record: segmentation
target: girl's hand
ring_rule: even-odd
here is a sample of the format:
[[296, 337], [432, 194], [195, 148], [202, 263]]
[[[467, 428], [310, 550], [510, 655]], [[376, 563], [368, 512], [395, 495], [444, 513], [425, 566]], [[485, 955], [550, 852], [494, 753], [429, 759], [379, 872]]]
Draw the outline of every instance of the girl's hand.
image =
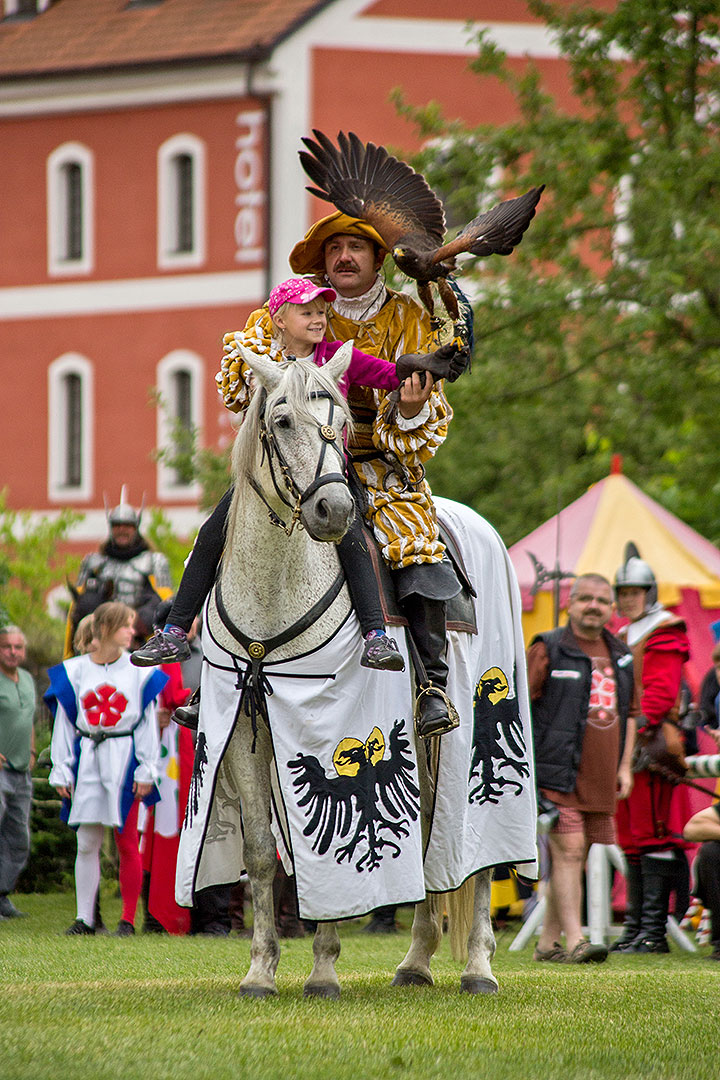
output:
[[72, 793], [70, 788], [66, 786], [57, 786], [55, 789], [59, 795], [63, 798], [72, 799]]
[[141, 782], [135, 781], [133, 785], [133, 792], [136, 799], [141, 799], [148, 795], [152, 789], [153, 785], [152, 783]]

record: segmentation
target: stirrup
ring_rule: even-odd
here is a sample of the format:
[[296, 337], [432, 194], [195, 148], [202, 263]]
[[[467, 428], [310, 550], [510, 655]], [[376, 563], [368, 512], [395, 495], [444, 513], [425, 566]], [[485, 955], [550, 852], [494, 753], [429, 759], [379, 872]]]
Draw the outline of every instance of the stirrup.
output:
[[[461, 722], [458, 711], [444, 690], [430, 682], [427, 686], [422, 687], [415, 700], [414, 715], [415, 733], [421, 738], [427, 738], [441, 736], [457, 728]], [[425, 733], [421, 732], [419, 725], [421, 718], [420, 702], [423, 697], [431, 697], [438, 698], [444, 703], [447, 713], [447, 721], [443, 726], [432, 732]]]

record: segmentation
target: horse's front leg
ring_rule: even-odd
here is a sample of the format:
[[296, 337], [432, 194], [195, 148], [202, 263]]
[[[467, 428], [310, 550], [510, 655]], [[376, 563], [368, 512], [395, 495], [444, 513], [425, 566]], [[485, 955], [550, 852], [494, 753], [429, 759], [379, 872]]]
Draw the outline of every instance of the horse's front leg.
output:
[[240, 795], [243, 818], [244, 861], [252, 889], [253, 917], [254, 918], [250, 968], [241, 983], [239, 992], [241, 996], [264, 997], [276, 993], [275, 972], [279, 961], [280, 949], [275, 922], [272, 886], [277, 867], [276, 843], [270, 825], [270, 806], [271, 800], [270, 771], [271, 750], [268, 732], [263, 726], [259, 729], [254, 753], [250, 750], [252, 735], [241, 717], [226, 755], [226, 766], [231, 769]]
[[396, 986], [432, 986], [434, 982], [430, 969], [431, 959], [442, 941], [442, 896], [430, 895], [423, 902], [416, 905], [412, 927], [411, 945], [406, 955], [397, 969], [391, 985]]
[[498, 983], [491, 969], [491, 961], [494, 955], [496, 946], [490, 915], [492, 868], [480, 872], [475, 877], [475, 889], [473, 923], [468, 939], [468, 962], [461, 976], [461, 992], [485, 994], [498, 993]]
[[312, 996], [336, 999], [340, 997], [340, 985], [335, 969], [335, 964], [339, 956], [341, 947], [336, 922], [318, 922], [313, 944], [314, 966], [304, 986], [304, 996]]

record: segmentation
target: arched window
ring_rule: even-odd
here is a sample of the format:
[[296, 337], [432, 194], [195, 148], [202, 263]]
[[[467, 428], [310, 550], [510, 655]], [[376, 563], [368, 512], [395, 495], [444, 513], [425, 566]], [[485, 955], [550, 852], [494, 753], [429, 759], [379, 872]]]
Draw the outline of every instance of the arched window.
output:
[[158, 152], [158, 267], [164, 268], [200, 266], [205, 260], [205, 196], [206, 186], [205, 145], [200, 139], [188, 134], [176, 135], [163, 143]]
[[93, 180], [93, 157], [91, 151], [80, 144], [68, 143], [59, 147], [49, 156], [47, 164], [48, 252], [48, 271], [50, 275], [74, 274], [91, 272], [94, 263]]
[[200, 491], [199, 483], [195, 482], [188, 467], [188, 455], [194, 446], [196, 435], [202, 425], [203, 415], [202, 389], [204, 382], [204, 363], [201, 357], [187, 350], [174, 350], [158, 364], [157, 373], [158, 407], [157, 420], [157, 447], [161, 453], [157, 469], [157, 491], [159, 499], [196, 498]]
[[19, 18], [36, 15], [41, 13], [49, 7], [52, 0], [5, 0], [4, 4], [5, 18]]
[[87, 359], [71, 352], [60, 357], [50, 365], [48, 373], [48, 494], [51, 501], [88, 500], [92, 493], [92, 456], [94, 411], [92, 366]]

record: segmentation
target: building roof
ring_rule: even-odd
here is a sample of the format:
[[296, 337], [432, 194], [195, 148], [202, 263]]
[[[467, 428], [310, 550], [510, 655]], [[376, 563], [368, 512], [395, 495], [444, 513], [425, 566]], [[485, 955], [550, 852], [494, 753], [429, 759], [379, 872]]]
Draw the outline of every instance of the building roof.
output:
[[79, 74], [109, 68], [128, 68], [177, 62], [264, 59], [275, 45], [333, 0], [144, 0], [53, 0], [47, 10], [31, 17], [11, 18], [0, 21], [0, 79]]

